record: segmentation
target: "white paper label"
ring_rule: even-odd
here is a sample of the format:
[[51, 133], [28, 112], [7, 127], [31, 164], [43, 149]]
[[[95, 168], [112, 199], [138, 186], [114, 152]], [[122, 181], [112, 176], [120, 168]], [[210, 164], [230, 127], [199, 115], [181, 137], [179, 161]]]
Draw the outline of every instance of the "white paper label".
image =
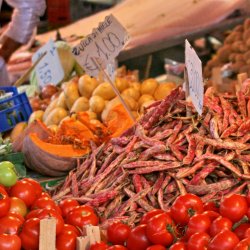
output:
[[202, 114], [203, 104], [204, 88], [202, 74], [202, 65], [201, 61], [197, 55], [195, 51], [187, 40], [185, 40], [185, 62], [187, 70], [188, 77], [188, 81], [189, 93], [191, 97], [193, 103], [197, 111], [200, 115]]
[[92, 33], [90, 34], [84, 39], [76, 46], [72, 50], [72, 52], [78, 62], [84, 69], [89, 75], [97, 77], [99, 72], [98, 68], [92, 59], [93, 58], [98, 58], [98, 62], [100, 62], [102, 69], [106, 69], [107, 65], [116, 57], [125, 45], [129, 38], [128, 34], [126, 30], [117, 20], [113, 15], [110, 15], [105, 18], [104, 22], [100, 23], [97, 28], [93, 29]]
[[38, 79], [39, 86], [42, 87], [49, 83], [55, 85], [57, 85], [64, 77], [64, 71], [61, 64], [57, 50], [53, 41], [49, 39], [49, 42], [42, 47], [34, 54], [32, 58], [32, 62], [35, 63], [46, 51], [46, 54], [37, 65], [35, 68], [36, 75]]

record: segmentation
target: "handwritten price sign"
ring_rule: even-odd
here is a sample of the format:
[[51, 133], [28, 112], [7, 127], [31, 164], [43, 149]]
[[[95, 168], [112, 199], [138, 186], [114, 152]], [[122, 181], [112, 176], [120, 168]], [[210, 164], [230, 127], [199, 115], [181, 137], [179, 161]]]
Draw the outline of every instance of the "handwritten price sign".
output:
[[189, 93], [191, 97], [193, 103], [197, 111], [200, 115], [202, 114], [203, 104], [204, 88], [202, 74], [202, 65], [201, 61], [197, 55], [195, 51], [187, 40], [185, 40], [185, 61], [188, 77], [188, 81]]
[[109, 63], [112, 63], [112, 61], [119, 53], [127, 42], [129, 38], [128, 34], [124, 27], [117, 21], [113, 15], [110, 15], [105, 18], [104, 22], [101, 22], [97, 28], [93, 30], [91, 34], [81, 41], [79, 45], [75, 46], [72, 50], [72, 52], [78, 62], [84, 69], [89, 75], [98, 77], [99, 70], [97, 66], [91, 58], [98, 58], [98, 62], [100, 62], [103, 69], [105, 69]]
[[49, 42], [42, 47], [34, 54], [32, 58], [32, 62], [35, 63], [45, 52], [46, 54], [37, 65], [35, 69], [37, 78], [38, 78], [39, 86], [42, 87], [49, 83], [56, 85], [63, 79], [64, 75], [64, 71], [61, 64], [56, 47], [55, 47], [54, 43], [51, 39]]

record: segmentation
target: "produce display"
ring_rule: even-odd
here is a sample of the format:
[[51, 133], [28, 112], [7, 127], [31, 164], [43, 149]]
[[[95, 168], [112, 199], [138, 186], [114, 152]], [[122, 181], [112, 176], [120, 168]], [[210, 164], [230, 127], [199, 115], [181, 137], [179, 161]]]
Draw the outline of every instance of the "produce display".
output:
[[228, 69], [232, 71], [237, 74], [238, 73], [245, 73], [250, 74], [250, 51], [249, 53], [250, 45], [250, 19], [246, 19], [243, 24], [235, 27], [226, 38], [223, 45], [219, 48], [217, 52], [207, 64], [204, 69], [204, 77], [211, 77], [213, 67], [221, 67], [226, 64], [231, 63]]
[[147, 110], [146, 114], [132, 127], [120, 136], [111, 140], [92, 151], [83, 163], [70, 172], [63, 185], [57, 189], [53, 197], [56, 201], [66, 197], [94, 207], [101, 218], [103, 225], [107, 225], [110, 221], [123, 220], [129, 225], [137, 223], [144, 213], [158, 207], [165, 211], [170, 208], [176, 197], [187, 192], [198, 195], [203, 202], [211, 200], [220, 200], [222, 196], [243, 192], [248, 189], [250, 176], [248, 171], [249, 157], [248, 153], [249, 147], [249, 103], [249, 97], [244, 95], [242, 91], [238, 92], [237, 96], [213, 93], [212, 87], [207, 89], [204, 99], [204, 107], [202, 116], [198, 115], [191, 102], [185, 100], [185, 93], [179, 88], [175, 88], [168, 97], [161, 101], [154, 102]]

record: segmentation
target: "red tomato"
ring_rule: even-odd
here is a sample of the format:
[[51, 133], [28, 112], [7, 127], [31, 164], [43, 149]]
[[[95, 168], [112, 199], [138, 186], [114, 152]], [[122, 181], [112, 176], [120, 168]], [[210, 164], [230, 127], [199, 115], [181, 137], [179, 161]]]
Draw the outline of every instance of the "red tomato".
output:
[[243, 238], [249, 238], [250, 240], [250, 229], [247, 229], [245, 232], [245, 237]]
[[131, 230], [129, 226], [121, 222], [116, 222], [108, 226], [107, 231], [107, 237], [108, 241], [115, 245], [123, 245], [125, 241], [126, 241]]
[[31, 178], [26, 178], [22, 179], [32, 184], [35, 190], [36, 194], [36, 198], [40, 197], [41, 194], [43, 190], [42, 187], [39, 182]]
[[249, 208], [250, 206], [250, 192], [249, 190], [246, 196], [246, 198]]
[[22, 244], [22, 248], [25, 250], [37, 250], [39, 246], [39, 241], [40, 223], [40, 219], [36, 218], [33, 218], [26, 220], [24, 224], [23, 225], [22, 230], [19, 236], [21, 240]]
[[63, 230], [64, 222], [64, 221], [62, 217], [56, 210], [49, 208], [43, 208], [45, 209], [40, 209], [38, 215], [37, 213], [37, 218], [42, 219], [54, 217], [56, 220], [56, 235], [61, 234], [59, 233]]
[[31, 210], [25, 217], [26, 220], [32, 218], [37, 218], [38, 215], [42, 209], [34, 209], [36, 210]]
[[5, 250], [20, 250], [21, 248], [21, 242], [20, 238], [16, 235], [2, 234], [0, 234], [0, 249]]
[[245, 238], [245, 234], [248, 228], [249, 230], [250, 226], [250, 223], [243, 223], [241, 224], [237, 227], [235, 228], [234, 232], [238, 237], [241, 241], [243, 239]]
[[98, 242], [91, 245], [89, 250], [107, 250], [108, 249], [108, 245], [104, 242], [101, 241], [101, 242], [98, 243]]
[[108, 246], [107, 250], [126, 250], [129, 249], [121, 245], [114, 245], [109, 247]]
[[164, 211], [160, 209], [154, 209], [148, 212], [143, 215], [140, 221], [140, 224], [147, 224], [147, 223], [150, 219], [156, 215], [163, 213], [164, 213]]
[[185, 243], [183, 242], [177, 242], [173, 244], [169, 249], [170, 250], [186, 250], [187, 248]]
[[248, 238], [241, 240], [236, 246], [234, 249], [235, 250], [248, 250], [250, 246], [250, 239]]
[[217, 218], [221, 215], [220, 214], [214, 211], [206, 210], [208, 211], [205, 211], [201, 214], [207, 215], [210, 219], [212, 223], [216, 218]]
[[203, 212], [203, 204], [200, 198], [197, 196], [193, 194], [187, 193], [189, 194], [182, 195], [178, 197], [177, 198], [173, 204], [171, 208], [171, 216], [173, 219], [177, 224], [186, 225], [188, 222], [191, 216], [195, 214], [195, 213], [199, 213], [198, 214]]
[[58, 235], [56, 239], [56, 249], [59, 250], [75, 250], [76, 248], [76, 239], [78, 235], [75, 232], [71, 231], [64, 231]]
[[18, 180], [15, 185], [11, 187], [10, 192], [10, 196], [15, 197], [17, 197], [23, 200], [28, 208], [29, 207], [30, 207], [36, 199], [36, 192], [33, 186], [30, 182], [23, 180]]
[[164, 246], [168, 246], [173, 242], [175, 230], [175, 226], [170, 216], [164, 213], [155, 216], [150, 219], [147, 224], [146, 230], [146, 234], [149, 240], [154, 244], [159, 244]]
[[221, 201], [220, 208], [219, 210], [221, 215], [228, 218], [233, 222], [236, 222], [240, 220], [243, 216], [247, 214], [248, 206], [246, 198], [241, 195], [237, 194], [233, 194], [233, 195], [226, 197]]
[[86, 205], [82, 205], [75, 208], [69, 212], [66, 218], [66, 223], [82, 228], [85, 225], [90, 224], [95, 226], [99, 224], [98, 223], [99, 221], [97, 216], [92, 208]]
[[0, 193], [7, 195], [8, 195], [8, 193], [5, 187], [4, 186], [0, 184]]
[[17, 213], [9, 212], [8, 212], [7, 216], [12, 216], [18, 218], [23, 224], [25, 220], [23, 216]]
[[48, 197], [48, 198], [52, 199], [50, 195], [46, 192], [42, 192], [40, 196], [38, 198], [44, 197]]
[[151, 245], [153, 246], [149, 246], [146, 250], [166, 250], [166, 248], [164, 246], [160, 245]]
[[16, 217], [16, 216], [7, 215], [1, 218], [0, 219], [0, 234], [9, 234], [13, 235], [14, 234], [18, 234], [22, 225], [23, 225], [23, 221]]
[[67, 231], [71, 231], [77, 234], [77, 236], [80, 236], [81, 235], [79, 230], [74, 226], [69, 224], [64, 224], [62, 232]]
[[212, 222], [209, 233], [211, 237], [213, 237], [223, 230], [226, 229], [231, 230], [233, 224], [228, 218], [220, 216], [221, 217], [219, 217]]
[[10, 199], [8, 195], [5, 191], [1, 191], [0, 189], [0, 217], [2, 217], [6, 215], [7, 215], [8, 212], [10, 208]]
[[208, 250], [222, 250], [220, 249], [227, 250], [233, 250], [236, 245], [238, 244], [239, 240], [237, 236], [232, 232], [226, 229], [216, 235], [210, 242], [208, 246]]
[[210, 228], [211, 222], [210, 218], [205, 214], [197, 214], [193, 216], [189, 220], [186, 233], [187, 237], [189, 237], [193, 235], [195, 233], [200, 233], [204, 232], [204, 233], [208, 232], [209, 228]]
[[14, 213], [20, 214], [23, 217], [25, 217], [27, 213], [27, 207], [23, 200], [20, 199], [16, 197], [11, 197], [10, 200], [10, 207], [9, 212]]
[[204, 205], [204, 211], [212, 211], [219, 212], [219, 207], [217, 203], [212, 201], [208, 202], [207, 201]]
[[79, 202], [76, 200], [68, 198], [68, 199], [61, 200], [59, 203], [59, 206], [62, 212], [62, 216], [65, 217], [66, 217], [69, 212], [74, 208], [77, 206], [79, 206]]
[[206, 249], [206, 248], [208, 245], [210, 238], [210, 236], [205, 232], [196, 232], [198, 233], [194, 233], [189, 239], [187, 243], [187, 249], [190, 250], [195, 250]]
[[146, 229], [147, 225], [143, 224], [138, 226], [137, 226], [131, 230], [131, 231], [127, 240], [127, 248], [130, 250], [144, 250], [152, 244], [150, 242], [146, 235]]

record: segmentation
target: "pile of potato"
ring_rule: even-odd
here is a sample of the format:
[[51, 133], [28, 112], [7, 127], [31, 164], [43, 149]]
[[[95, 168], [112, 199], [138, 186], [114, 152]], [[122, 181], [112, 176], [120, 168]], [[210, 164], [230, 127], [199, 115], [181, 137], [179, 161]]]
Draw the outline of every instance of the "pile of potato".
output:
[[233, 72], [238, 73], [242, 73], [244, 72], [250, 74], [250, 20], [249, 18], [244, 21], [244, 23], [235, 27], [226, 38], [222, 47], [219, 48], [217, 52], [213, 57], [207, 64], [204, 69], [204, 77], [211, 77], [213, 67], [221, 67], [228, 63], [233, 63], [230, 67]]
[[[55, 97], [53, 97], [51, 102], [45, 111], [37, 110], [31, 115], [29, 123], [36, 119], [40, 119], [49, 127], [53, 129], [64, 119], [74, 112], [87, 111], [92, 119], [97, 119], [104, 122], [111, 108], [120, 103], [120, 101], [113, 90], [111, 86], [108, 82], [99, 82], [98, 80], [87, 75], [84, 75], [79, 78], [75, 78], [70, 81], [63, 84], [62, 87], [62, 91]], [[171, 82], [165, 83], [158, 83], [155, 79], [151, 78], [144, 81], [142, 83], [131, 81], [124, 77], [117, 77], [115, 81], [115, 85], [126, 103], [132, 111], [135, 118], [138, 118], [140, 114], [144, 111], [144, 107], [150, 104], [156, 100], [160, 100], [169, 94], [172, 89], [176, 87], [176, 84]]]

